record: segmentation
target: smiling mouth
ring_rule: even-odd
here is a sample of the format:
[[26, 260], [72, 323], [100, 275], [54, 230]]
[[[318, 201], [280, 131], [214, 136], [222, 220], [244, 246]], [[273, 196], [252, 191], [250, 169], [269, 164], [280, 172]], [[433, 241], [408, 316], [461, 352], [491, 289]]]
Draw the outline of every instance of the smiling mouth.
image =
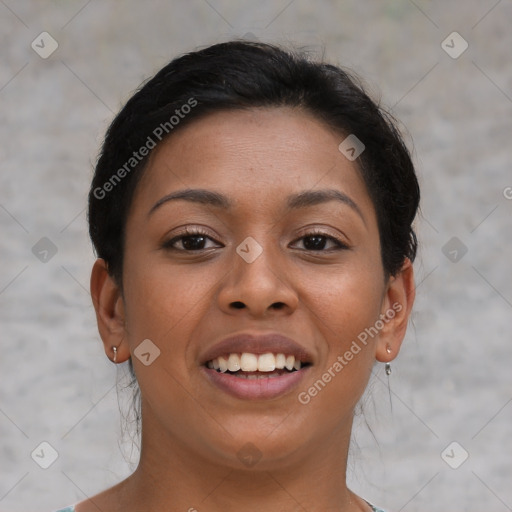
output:
[[208, 369], [212, 369], [219, 373], [231, 375], [239, 378], [252, 380], [255, 379], [270, 379], [296, 372], [306, 367], [311, 366], [311, 363], [296, 359], [294, 355], [288, 355], [281, 353], [266, 353], [261, 355], [245, 352], [241, 354], [233, 353], [218, 357], [206, 362], [205, 365]]

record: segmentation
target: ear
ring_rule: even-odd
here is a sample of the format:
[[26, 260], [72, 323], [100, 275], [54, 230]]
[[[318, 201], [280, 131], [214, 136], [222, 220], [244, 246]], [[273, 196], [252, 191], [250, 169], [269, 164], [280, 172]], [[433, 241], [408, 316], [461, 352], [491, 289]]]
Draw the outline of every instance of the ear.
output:
[[376, 346], [375, 358], [381, 362], [388, 362], [394, 359], [398, 354], [406, 332], [408, 322], [415, 297], [415, 292], [414, 273], [412, 264], [410, 260], [406, 258], [402, 267], [398, 274], [390, 278], [388, 283], [382, 305], [380, 318], [384, 325], [380, 331]]
[[130, 356], [129, 346], [125, 338], [125, 325], [124, 302], [119, 287], [114, 280], [109, 274], [107, 265], [104, 259], [98, 258], [94, 264], [92, 270], [90, 284], [91, 295], [96, 314], [98, 329], [104, 345], [106, 356], [113, 361], [114, 353], [113, 347], [117, 347], [117, 354], [116, 363], [125, 362]]

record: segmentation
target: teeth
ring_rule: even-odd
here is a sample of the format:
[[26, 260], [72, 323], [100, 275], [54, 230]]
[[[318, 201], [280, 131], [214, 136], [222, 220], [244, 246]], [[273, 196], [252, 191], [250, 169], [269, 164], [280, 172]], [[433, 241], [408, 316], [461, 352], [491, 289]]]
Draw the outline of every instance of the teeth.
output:
[[294, 368], [295, 359], [296, 358], [292, 355], [286, 357], [285, 367], [290, 371]]
[[241, 369], [240, 356], [237, 354], [230, 354], [228, 360], [228, 370], [232, 372], [233, 372], [237, 371]]
[[263, 379], [270, 379], [280, 377], [280, 373], [274, 372], [276, 373], [268, 373], [264, 375], [249, 374], [245, 375], [246, 374], [240, 373], [236, 374], [237, 379], [238, 378], [242, 378], [250, 380]]
[[273, 372], [275, 369], [275, 356], [271, 353], [267, 353], [259, 356], [258, 361], [258, 371], [265, 372]]
[[248, 353], [242, 353], [240, 360], [241, 370], [246, 371], [252, 372], [258, 370], [258, 356], [254, 354]]
[[225, 358], [221, 356], [218, 358], [219, 368], [222, 373], [223, 373], [227, 371], [228, 369], [228, 360]]
[[[241, 370], [247, 372], [253, 372], [257, 371], [264, 372], [272, 372], [286, 368], [289, 371], [301, 369], [302, 365], [300, 360], [295, 361], [295, 356], [291, 355], [267, 353], [260, 355], [249, 353], [242, 353], [241, 355], [236, 353], [232, 353], [227, 356], [220, 356], [206, 363], [208, 368], [218, 370], [223, 373], [227, 371], [234, 372]], [[279, 374], [269, 375], [271, 378]], [[253, 376], [245, 376], [251, 378]]]
[[286, 357], [284, 354], [280, 353], [275, 356], [275, 368], [278, 369], [284, 369], [285, 367], [286, 361]]

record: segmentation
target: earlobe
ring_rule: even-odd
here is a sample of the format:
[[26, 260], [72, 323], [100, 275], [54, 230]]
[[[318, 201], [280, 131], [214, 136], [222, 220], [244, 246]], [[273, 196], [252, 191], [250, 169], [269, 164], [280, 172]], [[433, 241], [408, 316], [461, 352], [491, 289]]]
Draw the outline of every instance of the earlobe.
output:
[[381, 362], [390, 362], [398, 355], [402, 342], [404, 338], [415, 297], [415, 292], [414, 273], [412, 263], [407, 257], [400, 271], [397, 275], [390, 278], [385, 295], [381, 315], [384, 324], [379, 336], [376, 346], [375, 358]]
[[125, 316], [123, 299], [118, 285], [108, 272], [108, 268], [104, 259], [98, 258], [93, 266], [91, 274], [90, 287], [92, 299], [96, 314], [98, 329], [103, 342], [106, 355], [114, 362], [119, 363], [127, 360], [130, 356], [129, 347], [125, 339]]

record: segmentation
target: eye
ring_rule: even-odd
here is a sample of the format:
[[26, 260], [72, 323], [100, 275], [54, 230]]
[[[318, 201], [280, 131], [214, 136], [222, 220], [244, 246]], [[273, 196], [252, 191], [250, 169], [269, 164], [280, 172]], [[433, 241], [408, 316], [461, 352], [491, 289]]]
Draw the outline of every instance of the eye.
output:
[[[303, 240], [303, 243], [305, 250], [312, 251], [316, 251], [327, 252], [331, 250], [340, 250], [349, 249], [348, 245], [337, 238], [321, 231], [316, 231], [311, 231], [305, 234], [297, 240]], [[324, 250], [326, 246], [330, 242], [334, 247]]]
[[208, 233], [200, 229], [191, 229], [187, 228], [185, 232], [163, 243], [162, 247], [166, 249], [190, 252], [195, 251], [199, 251], [211, 248], [212, 247], [205, 247], [205, 243], [209, 240], [214, 241], [209, 235]]
[[[207, 232], [200, 229], [195, 229], [187, 228], [184, 232], [163, 243], [162, 247], [166, 249], [188, 252], [205, 250], [216, 246], [206, 247], [208, 240], [217, 243]], [[327, 252], [334, 250], [350, 249], [348, 245], [337, 238], [322, 231], [315, 230], [305, 234], [297, 240], [303, 240], [304, 250], [308, 251]], [[330, 243], [332, 247], [325, 247]]]

